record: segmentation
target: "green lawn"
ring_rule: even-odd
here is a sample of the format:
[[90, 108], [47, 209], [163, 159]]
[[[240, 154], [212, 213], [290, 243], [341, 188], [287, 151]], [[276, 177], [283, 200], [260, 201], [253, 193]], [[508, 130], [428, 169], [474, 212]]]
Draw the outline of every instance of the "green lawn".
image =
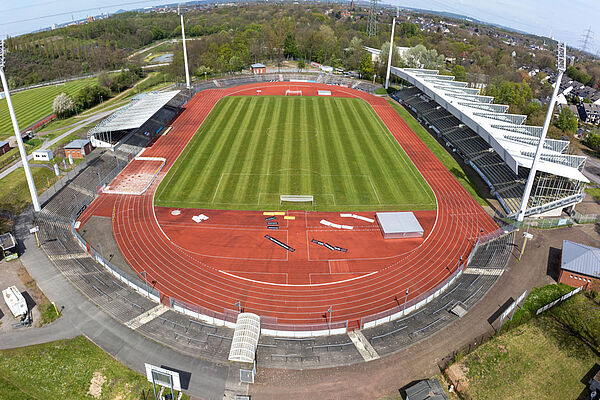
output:
[[599, 201], [600, 201], [600, 188], [587, 188], [585, 191], [589, 194], [594, 198]]
[[487, 205], [485, 199], [479, 194], [476, 186], [468, 177], [460, 165], [437, 140], [433, 137], [413, 118], [411, 114], [394, 100], [387, 100], [392, 106], [411, 128], [429, 148], [436, 156], [457, 179], [480, 205]]
[[582, 399], [589, 398], [589, 393], [586, 388], [590, 373], [600, 360], [598, 353], [598, 332], [600, 320], [599, 301], [582, 293], [577, 295], [537, 317], [522, 325], [493, 338], [462, 359], [459, 363], [468, 380], [467, 389], [463, 391], [463, 397], [481, 400], [503, 399], [507, 400], [516, 399]]
[[[398, 210], [435, 209], [435, 199], [432, 191], [405, 153], [370, 106], [364, 100], [344, 98], [261, 96], [232, 96], [220, 100], [158, 188], [155, 201], [157, 206], [199, 208], [252, 209], [284, 209], [301, 208], [325, 211]], [[279, 204], [279, 195], [314, 195], [315, 206], [298, 203]]]
[[[0, 398], [5, 399], [59, 400], [68, 399], [107, 399], [135, 400], [152, 397], [152, 387], [145, 377], [121, 364], [84, 337], [81, 336], [73, 339], [57, 341], [39, 345], [0, 351]], [[90, 394], [92, 378], [99, 385], [94, 397]], [[184, 399], [190, 398], [185, 394]], [[142, 390], [145, 394], [142, 398]]]
[[[31, 201], [30, 193], [26, 181], [25, 174], [23, 168], [19, 168], [5, 177], [0, 182], [2, 186], [2, 190], [0, 190], [0, 210], [9, 211], [13, 213], [18, 214], [24, 210], [24, 209]], [[39, 195], [53, 184], [58, 179], [52, 170], [45, 168], [31, 168], [34, 181]]]
[[[23, 129], [52, 113], [53, 102], [55, 97], [62, 92], [72, 95], [76, 94], [82, 87], [94, 84], [97, 78], [88, 78], [65, 83], [62, 85], [52, 85], [23, 91], [12, 94], [11, 96], [20, 129]], [[0, 140], [4, 139], [14, 134], [7, 105], [5, 99], [0, 99]]]

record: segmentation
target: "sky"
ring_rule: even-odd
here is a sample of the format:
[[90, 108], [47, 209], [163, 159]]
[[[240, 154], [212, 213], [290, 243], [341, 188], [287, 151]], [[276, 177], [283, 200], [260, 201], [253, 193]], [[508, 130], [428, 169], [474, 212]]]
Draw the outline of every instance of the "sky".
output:
[[[587, 49], [593, 53], [600, 52], [600, 26], [597, 19], [600, 14], [600, 1], [594, 0], [487, 0], [379, 0], [382, 2], [400, 6], [451, 12], [475, 18], [485, 22], [494, 23], [531, 33], [554, 38], [561, 41], [566, 41], [569, 45], [580, 48], [582, 44], [581, 39], [588, 27], [595, 32]], [[170, 0], [23, 0], [17, 2], [2, 0], [0, 4], [0, 37], [14, 36], [50, 26], [54, 23], [58, 24], [106, 12], [113, 12], [120, 9], [133, 9], [175, 2]]]

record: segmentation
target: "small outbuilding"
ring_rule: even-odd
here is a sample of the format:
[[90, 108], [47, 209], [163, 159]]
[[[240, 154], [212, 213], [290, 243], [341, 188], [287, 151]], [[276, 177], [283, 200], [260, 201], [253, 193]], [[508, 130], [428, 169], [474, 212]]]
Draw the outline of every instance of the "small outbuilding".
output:
[[8, 141], [0, 141], [0, 155], [2, 155], [9, 151], [10, 150], [10, 146]]
[[600, 248], [585, 245], [567, 240], [563, 240], [563, 244], [561, 260], [561, 267], [559, 275], [559, 282], [567, 284], [571, 286], [578, 287], [582, 286], [586, 287], [599, 287], [600, 283]]
[[86, 139], [76, 139], [71, 142], [64, 147], [65, 155], [68, 159], [69, 155], [73, 158], [83, 158], [87, 155], [92, 151], [92, 146], [90, 140]]
[[251, 70], [253, 74], [265, 74], [266, 72], [266, 67], [264, 64], [260, 63], [256, 63], [251, 65]]
[[33, 160], [36, 161], [48, 161], [52, 159], [53, 159], [53, 154], [52, 150], [48, 149], [40, 149], [33, 152], [32, 151]]
[[430, 379], [424, 380], [418, 382], [411, 386], [406, 389], [406, 393], [405, 400], [448, 400], [448, 399], [438, 380], [434, 378]]
[[384, 239], [418, 238], [423, 237], [424, 231], [419, 222], [412, 212], [376, 212], [376, 218]]

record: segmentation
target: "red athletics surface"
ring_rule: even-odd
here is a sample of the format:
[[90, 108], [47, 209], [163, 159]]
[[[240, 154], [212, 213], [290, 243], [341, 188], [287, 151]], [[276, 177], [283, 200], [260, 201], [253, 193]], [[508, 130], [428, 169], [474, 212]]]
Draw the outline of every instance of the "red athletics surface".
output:
[[[143, 195], [101, 195], [81, 217], [82, 224], [94, 213], [106, 213], [112, 204], [113, 230], [118, 246], [131, 267], [137, 272], [146, 271], [148, 278], [163, 295], [218, 312], [234, 309], [239, 300], [244, 310], [278, 318], [279, 323], [322, 324], [330, 306], [333, 311], [333, 321], [353, 321], [393, 307], [409, 288], [409, 300], [432, 289], [457, 269], [459, 257], [468, 255], [482, 228], [486, 234], [498, 228], [493, 221], [384, 99], [348, 88], [311, 83], [276, 82], [252, 84], [226, 89], [212, 89], [198, 93], [188, 104], [169, 132], [144, 152], [144, 156], [164, 157], [167, 161], [156, 180]], [[318, 213], [290, 212], [297, 217], [294, 222], [277, 218], [283, 228], [278, 231], [267, 230], [262, 212], [202, 210], [184, 210], [178, 218], [170, 214], [171, 208], [153, 207], [153, 197], [157, 186], [219, 99], [231, 95], [283, 95], [287, 89], [302, 90], [303, 95], [316, 95], [318, 90], [330, 90], [333, 96], [361, 98], [369, 103], [398, 141], [434, 191], [437, 201], [437, 212], [415, 212], [429, 236], [424, 239], [384, 241], [371, 225], [349, 218], [340, 218], [337, 213]], [[312, 237], [341, 247], [348, 246], [348, 254], [331, 254], [331, 250], [309, 243]], [[357, 227], [356, 232], [342, 232], [319, 224], [320, 218]], [[292, 254], [264, 238], [267, 233], [297, 249]], [[210, 219], [196, 224], [190, 217], [202, 213]], [[374, 213], [356, 213], [370, 217]]]

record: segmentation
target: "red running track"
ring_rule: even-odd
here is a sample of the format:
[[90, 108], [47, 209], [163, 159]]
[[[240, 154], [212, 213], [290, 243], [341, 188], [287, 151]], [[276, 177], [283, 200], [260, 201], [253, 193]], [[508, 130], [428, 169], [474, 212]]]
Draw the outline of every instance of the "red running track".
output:
[[[323, 324], [330, 305], [333, 311], [332, 320], [354, 323], [360, 318], [393, 308], [409, 289], [409, 301], [435, 287], [457, 269], [459, 258], [468, 256], [481, 229], [486, 233], [498, 228], [493, 221], [385, 100], [353, 89], [310, 83], [275, 82], [246, 85], [228, 89], [214, 89], [201, 92], [190, 101], [181, 115], [173, 124], [171, 131], [144, 152], [144, 156], [164, 157], [167, 161], [157, 178], [144, 195], [101, 195], [81, 217], [82, 225], [93, 215], [112, 215], [113, 230], [117, 244], [127, 261], [136, 272], [146, 271], [149, 279], [162, 294], [217, 312], [234, 309], [239, 300], [244, 310], [264, 316], [277, 317], [279, 323], [301, 324]], [[201, 212], [213, 217], [214, 229], [189, 222], [190, 214], [180, 223], [170, 217], [169, 210], [153, 206], [154, 193], [158, 185], [219, 99], [232, 95], [283, 95], [287, 89], [301, 89], [304, 95], [316, 95], [318, 90], [330, 90], [333, 96], [361, 98], [370, 104], [428, 182], [437, 198], [437, 214], [421, 216], [432, 221], [426, 239], [401, 248], [396, 255], [390, 255], [390, 247], [366, 229], [354, 239], [326, 229], [322, 238], [310, 230], [315, 226], [313, 213], [295, 213], [299, 218], [284, 227], [292, 248], [307, 241], [294, 234], [292, 225], [304, 216], [307, 221], [301, 231], [341, 247], [346, 239], [351, 243], [361, 242], [363, 249], [356, 252], [350, 247], [349, 256], [359, 253], [359, 259], [328, 261], [323, 250], [312, 247], [297, 259], [263, 239], [258, 245], [253, 237], [245, 239], [246, 250], [237, 250], [234, 242], [217, 238], [223, 233], [238, 235], [262, 235], [278, 231], [267, 231], [262, 220], [258, 229], [251, 219], [263, 214], [242, 211], [182, 210], [196, 215]], [[223, 225], [228, 213], [238, 226], [228, 230]], [[323, 269], [326, 263], [341, 274], [333, 278]], [[284, 280], [281, 276], [283, 264], [287, 263], [286, 272], [296, 271]], [[344, 220], [349, 225], [360, 225], [352, 220]], [[244, 226], [243, 232], [234, 233], [239, 226]], [[127, 177], [129, 165], [122, 174]], [[249, 250], [256, 245], [255, 253]]]

